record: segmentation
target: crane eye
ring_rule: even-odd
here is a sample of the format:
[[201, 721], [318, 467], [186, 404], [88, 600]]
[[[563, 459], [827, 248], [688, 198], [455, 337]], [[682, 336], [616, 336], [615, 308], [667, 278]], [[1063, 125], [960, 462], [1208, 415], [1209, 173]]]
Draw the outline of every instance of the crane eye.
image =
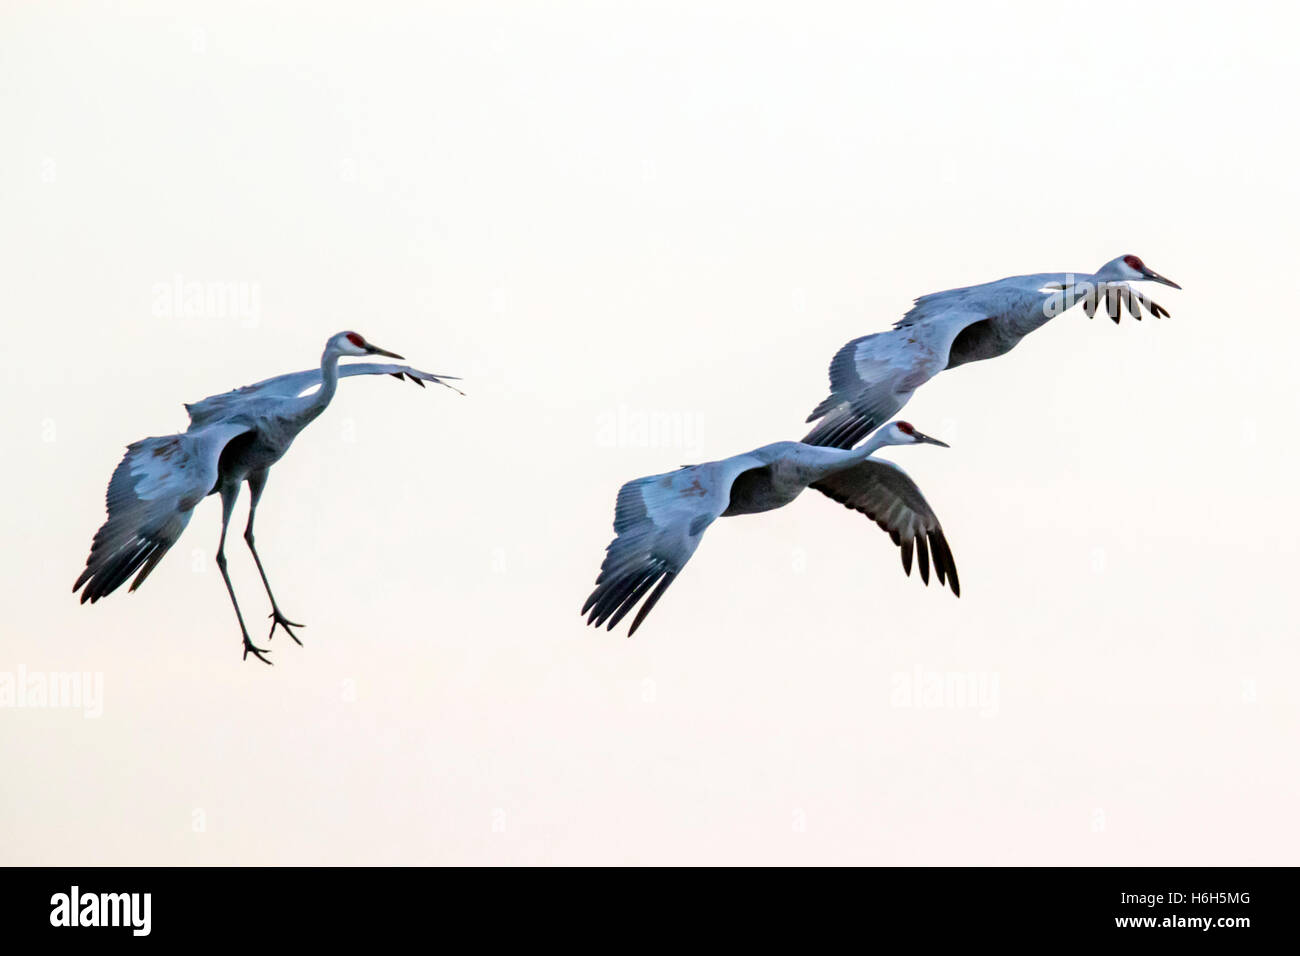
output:
[[1126, 255], [1123, 261], [1130, 267], [1140, 272], [1145, 271], [1145, 267], [1141, 259], [1133, 255]]
[[350, 332], [345, 336], [352, 344], [359, 348], [364, 348], [366, 343], [362, 336], [354, 332]]

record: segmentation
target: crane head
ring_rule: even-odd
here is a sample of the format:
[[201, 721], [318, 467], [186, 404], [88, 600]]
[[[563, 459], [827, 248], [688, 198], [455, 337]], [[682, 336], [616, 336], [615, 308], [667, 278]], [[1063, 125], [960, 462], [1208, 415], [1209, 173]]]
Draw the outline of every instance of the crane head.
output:
[[928, 443], [944, 447], [950, 447], [944, 442], [926, 435], [922, 433], [909, 423], [904, 421], [895, 421], [885, 426], [883, 430], [883, 436], [886, 444], [900, 445]]
[[1107, 282], [1138, 281], [1154, 281], [1178, 289], [1182, 289], [1178, 284], [1166, 278], [1147, 267], [1137, 255], [1128, 254], [1116, 258], [1107, 263], [1096, 273], [1095, 278], [1100, 281]]
[[358, 356], [367, 355], [381, 355], [401, 360], [404, 356], [381, 348], [370, 343], [358, 333], [351, 331], [344, 331], [332, 336], [326, 347], [344, 355]]

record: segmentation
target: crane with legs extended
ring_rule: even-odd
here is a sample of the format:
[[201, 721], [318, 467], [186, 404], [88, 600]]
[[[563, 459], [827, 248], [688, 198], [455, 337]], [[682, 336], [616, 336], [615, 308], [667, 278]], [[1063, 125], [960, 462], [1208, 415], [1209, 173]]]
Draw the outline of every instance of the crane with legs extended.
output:
[[242, 484], [248, 483], [251, 499], [245, 537], [272, 605], [270, 639], [279, 625], [297, 644], [302, 644], [291, 628], [302, 627], [281, 613], [254, 543], [254, 518], [271, 467], [284, 455], [297, 435], [331, 403], [341, 377], [387, 374], [416, 383], [433, 382], [455, 389], [446, 380], [455, 376], [435, 375], [403, 365], [371, 363], [340, 365], [340, 357], [378, 355], [400, 360], [404, 357], [371, 344], [356, 332], [344, 331], [328, 338], [319, 368], [283, 375], [186, 405], [191, 422], [187, 432], [133, 442], [110, 480], [107, 493], [108, 518], [95, 535], [85, 568], [72, 587], [83, 603], [93, 603], [114, 591], [133, 575], [130, 591], [139, 587], [184, 531], [197, 504], [210, 494], [221, 495], [222, 527], [216, 558], [242, 633], [245, 660], [250, 653], [268, 665], [267, 651], [252, 643], [230, 580], [224, 550], [228, 524]]

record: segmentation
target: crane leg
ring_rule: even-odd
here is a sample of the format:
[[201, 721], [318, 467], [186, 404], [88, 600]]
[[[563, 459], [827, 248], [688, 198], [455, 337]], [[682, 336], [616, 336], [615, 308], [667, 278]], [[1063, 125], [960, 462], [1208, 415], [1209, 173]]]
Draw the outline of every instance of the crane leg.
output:
[[267, 480], [268, 474], [265, 470], [251, 474], [248, 478], [251, 500], [248, 521], [244, 534], [244, 538], [254, 558], [256, 565], [273, 608], [270, 617], [274, 619], [267, 639], [272, 640], [277, 625], [283, 627], [286, 633], [301, 647], [303, 642], [292, 632], [291, 627], [305, 627], [305, 625], [288, 620], [279, 609], [259, 556], [255, 547], [253, 529], [256, 509]]
[[272, 663], [264, 656], [268, 652], [253, 645], [247, 631], [227, 570], [227, 562], [224, 552], [227, 528], [240, 487], [236, 484], [232, 486], [223, 485], [220, 491], [222, 503], [222, 532], [215, 560], [221, 572], [241, 629], [243, 640], [243, 656], [245, 660], [250, 652], [260, 660], [268, 665]]

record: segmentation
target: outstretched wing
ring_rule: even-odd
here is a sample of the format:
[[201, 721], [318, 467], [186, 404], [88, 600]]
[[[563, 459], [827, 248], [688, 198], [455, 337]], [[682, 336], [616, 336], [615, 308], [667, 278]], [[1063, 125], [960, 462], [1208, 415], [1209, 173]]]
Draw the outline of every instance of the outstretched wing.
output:
[[955, 595], [960, 596], [960, 586], [954, 560], [938, 518], [912, 479], [900, 467], [880, 459], [870, 459], [856, 466], [835, 473], [811, 486], [836, 501], [865, 514], [886, 531], [900, 548], [903, 567], [910, 577], [914, 550], [918, 561], [921, 578], [928, 586], [931, 556], [939, 583], [947, 583]]
[[246, 425], [214, 424], [172, 436], [148, 438], [132, 444], [111, 478], [106, 497], [108, 519], [95, 535], [86, 566], [73, 587], [74, 593], [84, 586], [80, 601], [93, 603], [116, 589], [138, 570], [130, 589], [135, 591], [179, 537], [189, 521], [194, 507], [212, 490], [217, 479], [220, 454], [230, 440], [249, 430]]
[[893, 416], [909, 401], [916, 389], [945, 368], [953, 339], [966, 327], [987, 317], [984, 313], [949, 308], [937, 313], [926, 312], [915, 318], [921, 303], [932, 297], [923, 297], [900, 325], [891, 331], [869, 335], [850, 341], [835, 354], [829, 369], [831, 395], [816, 407], [806, 421], [822, 420], [803, 439], [803, 443], [849, 449]]
[[[1064, 281], [1054, 273], [1015, 277], [921, 296], [893, 330], [852, 340], [835, 355], [830, 368], [831, 394], [811, 414], [807, 421], [823, 420], [803, 439], [804, 443], [849, 449], [894, 415], [909, 400], [914, 390], [941, 370], [1004, 354], [1052, 316], [1044, 311], [1043, 293], [1050, 290], [1065, 291]], [[1066, 307], [1079, 299], [1090, 318], [1101, 308], [1118, 324], [1123, 308], [1140, 321], [1143, 307], [1158, 318], [1170, 313], [1125, 282], [1075, 285], [1073, 296], [1065, 300]]]
[[1084, 310], [1090, 319], [1094, 317], [1099, 305], [1116, 324], [1120, 324], [1121, 314], [1121, 304], [1135, 320], [1141, 321], [1143, 305], [1155, 318], [1169, 317], [1170, 313], [1160, 305], [1126, 283], [1101, 283], [1087, 288], [1081, 298]]
[[[283, 375], [206, 398], [198, 402], [184, 405], [191, 419], [191, 427], [198, 427], [221, 419], [250, 399], [267, 397], [294, 398], [322, 383], [322, 371], [317, 368]], [[459, 392], [449, 381], [458, 380], [457, 376], [434, 374], [403, 365], [379, 363], [358, 363], [346, 365], [339, 365], [340, 378], [359, 375], [391, 375], [400, 380], [405, 378], [424, 388], [424, 382], [438, 383]]]
[[631, 636], [693, 554], [705, 529], [728, 507], [732, 482], [750, 468], [767, 467], [763, 461], [746, 454], [722, 461], [684, 467], [678, 471], [637, 479], [624, 485], [618, 493], [614, 526], [617, 536], [609, 545], [594, 589], [581, 610], [597, 628], [607, 621], [610, 630], [650, 591], [628, 631]]

